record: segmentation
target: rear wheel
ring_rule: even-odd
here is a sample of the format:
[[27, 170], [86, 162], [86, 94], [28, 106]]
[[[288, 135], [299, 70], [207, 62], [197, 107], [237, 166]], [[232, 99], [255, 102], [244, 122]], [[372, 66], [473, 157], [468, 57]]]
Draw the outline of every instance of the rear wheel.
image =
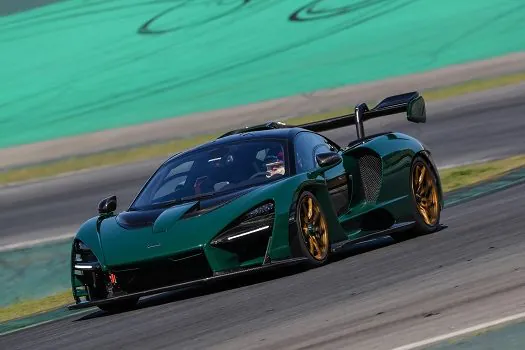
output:
[[329, 241], [327, 221], [319, 202], [313, 193], [306, 191], [299, 196], [296, 211], [296, 219], [298, 228], [297, 243], [300, 256], [306, 257], [310, 266], [318, 266], [324, 264], [327, 260], [330, 246]]
[[114, 302], [106, 304], [98, 305], [100, 309], [109, 313], [117, 313], [127, 311], [133, 309], [136, 305], [139, 299], [140, 298], [131, 298], [133, 299], [128, 299]]
[[439, 193], [436, 174], [426, 160], [418, 157], [412, 167], [411, 185], [413, 201], [417, 212], [415, 216], [416, 218], [416, 229], [420, 234], [424, 234], [434, 232], [439, 226], [441, 207], [440, 209]]
[[414, 161], [411, 168], [410, 181], [411, 203], [415, 225], [409, 232], [399, 232], [391, 236], [399, 241], [434, 232], [439, 228], [440, 216], [441, 212], [438, 183], [436, 173], [426, 159], [418, 156]]

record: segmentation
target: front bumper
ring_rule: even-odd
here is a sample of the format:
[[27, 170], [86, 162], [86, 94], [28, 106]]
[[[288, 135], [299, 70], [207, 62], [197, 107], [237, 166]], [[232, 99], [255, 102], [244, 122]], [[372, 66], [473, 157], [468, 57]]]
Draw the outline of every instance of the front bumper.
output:
[[179, 290], [186, 288], [201, 286], [211, 283], [236, 278], [240, 276], [256, 273], [281, 267], [297, 265], [305, 262], [308, 258], [293, 258], [291, 259], [281, 260], [254, 267], [217, 274], [213, 276], [175, 284], [147, 290], [94, 301], [89, 301], [66, 306], [70, 310], [82, 309], [111, 303], [135, 298], [158, 294], [165, 292]]

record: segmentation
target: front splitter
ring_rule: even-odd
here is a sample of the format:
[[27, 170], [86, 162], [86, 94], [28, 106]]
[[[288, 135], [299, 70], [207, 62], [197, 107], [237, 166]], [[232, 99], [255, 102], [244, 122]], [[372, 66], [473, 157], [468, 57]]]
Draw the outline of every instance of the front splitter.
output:
[[308, 259], [303, 257], [301, 258], [295, 258], [277, 261], [260, 266], [224, 273], [210, 277], [176, 284], [143, 291], [100, 300], [92, 301], [69, 305], [66, 307], [70, 310], [82, 309], [116, 302], [136, 298], [158, 294], [170, 291], [178, 290], [191, 287], [201, 286], [215, 282], [234, 278], [245, 275], [252, 274], [276, 268], [295, 265], [305, 262]]

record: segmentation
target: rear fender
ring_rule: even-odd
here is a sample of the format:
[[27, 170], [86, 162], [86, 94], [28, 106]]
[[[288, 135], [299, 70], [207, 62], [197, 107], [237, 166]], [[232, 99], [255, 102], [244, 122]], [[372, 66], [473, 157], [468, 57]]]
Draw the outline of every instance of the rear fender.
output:
[[[381, 159], [381, 167], [380, 172], [381, 186], [379, 192], [374, 198], [371, 205], [387, 201], [406, 196], [409, 194], [409, 183], [408, 179], [413, 158], [419, 152], [423, 151], [424, 147], [417, 139], [405, 134], [394, 132], [390, 132], [373, 137], [344, 151], [345, 163], [348, 172], [353, 174], [357, 182], [356, 186], [363, 189], [363, 184], [358, 181], [362, 177], [359, 173], [359, 159], [366, 155]], [[357, 190], [351, 205], [354, 206], [363, 204], [364, 199]]]

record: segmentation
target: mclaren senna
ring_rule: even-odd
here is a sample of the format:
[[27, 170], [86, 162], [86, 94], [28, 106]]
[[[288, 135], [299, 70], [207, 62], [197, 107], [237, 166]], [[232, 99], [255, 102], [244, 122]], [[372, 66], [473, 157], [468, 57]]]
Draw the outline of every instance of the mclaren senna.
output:
[[[417, 91], [386, 98], [371, 110], [363, 103], [356, 106], [354, 113], [316, 122], [293, 126], [279, 121], [233, 130], [212, 141], [174, 155], [157, 168], [125, 211], [117, 212], [117, 196], [109, 196], [99, 203], [97, 215], [83, 223], [73, 240], [71, 254], [71, 270], [72, 292], [76, 302], [69, 309], [97, 306], [104, 310], [117, 311], [133, 307], [140, 297], [286, 265], [299, 264], [316, 267], [327, 263], [330, 256], [356, 244], [380, 236], [390, 236], [396, 239], [433, 232], [439, 227], [443, 198], [440, 179], [430, 151], [416, 138], [397, 132], [388, 132], [365, 136], [363, 123], [367, 120], [393, 114], [406, 113], [408, 121], [418, 123], [426, 122], [425, 100]], [[320, 133], [355, 124], [357, 137], [346, 145], [339, 145]]]

